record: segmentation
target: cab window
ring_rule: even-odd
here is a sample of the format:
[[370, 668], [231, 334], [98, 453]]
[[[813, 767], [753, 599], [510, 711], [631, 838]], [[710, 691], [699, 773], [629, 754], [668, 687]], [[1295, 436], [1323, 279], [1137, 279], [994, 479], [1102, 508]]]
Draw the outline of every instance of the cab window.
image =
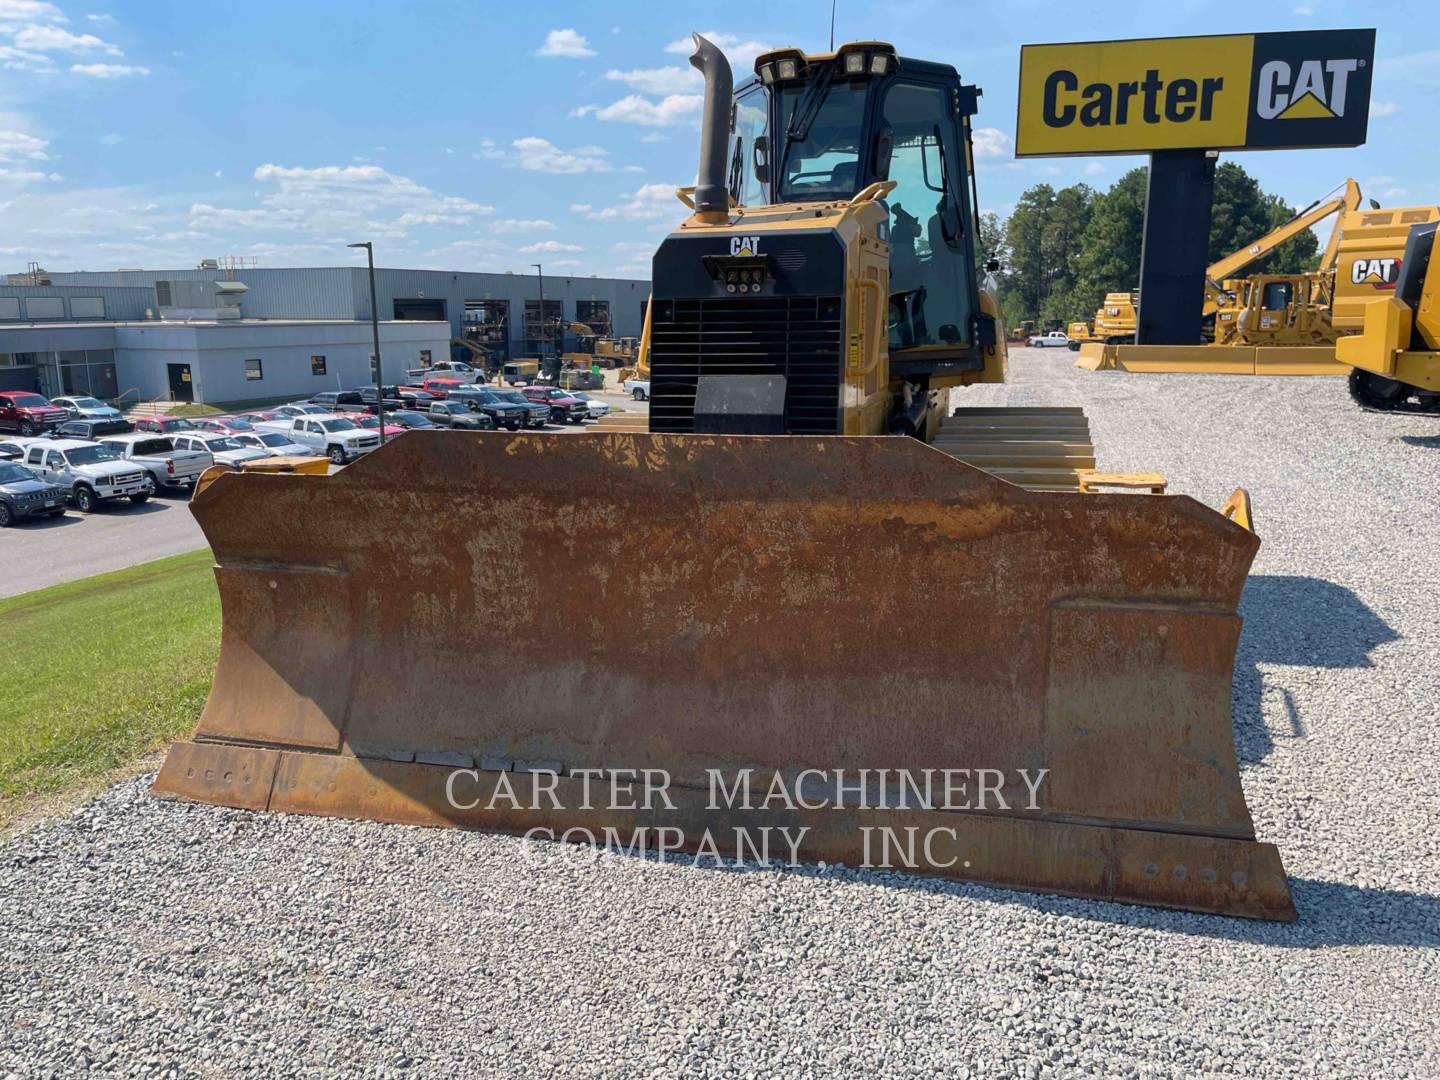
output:
[[821, 83], [813, 82], [783, 86], [779, 91], [778, 120], [775, 142], [780, 144], [782, 164], [776, 195], [776, 202], [822, 201], [851, 198], [859, 189], [860, 147], [868, 88], [868, 79]]
[[970, 321], [969, 268], [964, 231], [965, 191], [958, 167], [958, 147], [946, 144], [955, 140], [953, 123], [949, 114], [949, 91], [941, 84], [898, 81], [889, 88], [884, 99], [881, 130], [889, 136], [891, 147], [889, 178], [898, 185], [882, 201], [890, 212], [891, 280], [890, 349], [930, 345], [955, 345], [964, 341]]
[[[756, 167], [757, 143], [763, 143], [768, 124], [768, 96], [762, 88], [758, 87], [738, 97], [735, 104], [734, 133], [730, 144], [729, 187], [730, 195], [740, 205], [757, 206], [765, 204], [764, 185], [758, 176]], [[764, 162], [769, 146], [762, 146], [759, 152]]]
[[26, 460], [28, 464], [37, 465], [41, 465], [43, 458], [43, 452], [42, 448], [32, 447], [28, 451]]

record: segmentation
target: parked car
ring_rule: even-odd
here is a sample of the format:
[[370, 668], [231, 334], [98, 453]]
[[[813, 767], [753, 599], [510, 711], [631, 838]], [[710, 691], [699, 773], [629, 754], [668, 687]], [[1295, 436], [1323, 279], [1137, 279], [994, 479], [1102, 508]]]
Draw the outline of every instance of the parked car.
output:
[[208, 451], [177, 447], [177, 440], [191, 437], [183, 433], [173, 437], [144, 432], [113, 435], [102, 440], [102, 445], [112, 450], [120, 457], [145, 469], [149, 493], [154, 494], [164, 487], [180, 488], [193, 486], [203, 472], [213, 464], [213, 458]]
[[[398, 388], [394, 386], [382, 386], [383, 394], [378, 399], [383, 401], [384, 407], [387, 412], [411, 407], [401, 395]], [[358, 395], [361, 403], [366, 411], [373, 414], [377, 411], [377, 391], [374, 385], [353, 388], [350, 392]]]
[[143, 469], [117, 455], [112, 449], [93, 442], [38, 440], [27, 447], [25, 464], [42, 479], [61, 488], [82, 513], [91, 514], [102, 502], [127, 497], [134, 503], [145, 503], [149, 497], [147, 474]]
[[402, 409], [392, 413], [387, 411], [386, 416], [387, 421], [407, 430], [432, 429], [436, 426], [425, 413], [407, 409]]
[[17, 461], [23, 459], [24, 455], [24, 446], [18, 443], [6, 441], [0, 443], [0, 462], [7, 461]]
[[237, 432], [234, 437], [240, 445], [262, 451], [269, 456], [318, 456], [318, 452], [310, 447], [292, 442], [290, 436], [270, 431]]
[[121, 421], [118, 427], [113, 420], [73, 419], [63, 422], [47, 431], [44, 437], [94, 441], [109, 434], [128, 432], [132, 429], [132, 425], [125, 421]]
[[524, 427], [530, 414], [524, 405], [502, 398], [495, 390], [477, 385], [455, 390], [450, 394], [450, 400], [461, 400], [489, 416], [496, 428], [504, 427], [513, 430], [519, 430]]
[[550, 422], [551, 410], [549, 405], [542, 402], [531, 401], [519, 390], [497, 388], [491, 391], [496, 397], [507, 402], [520, 404], [526, 408], [528, 414], [527, 427], [533, 427], [542, 428]]
[[1036, 335], [1029, 338], [1027, 344], [1032, 347], [1068, 347], [1070, 340], [1066, 333], [1058, 331], [1053, 331], [1040, 335]]
[[261, 422], [273, 420], [280, 416], [277, 412], [266, 410], [252, 410], [235, 415], [234, 420], [243, 421], [253, 426]]
[[438, 426], [472, 430], [489, 430], [494, 428], [494, 422], [491, 417], [464, 402], [457, 400], [435, 402], [430, 407], [429, 415], [432, 422]]
[[583, 423], [589, 416], [589, 410], [586, 403], [569, 392], [555, 387], [531, 386], [522, 391], [523, 395], [531, 401], [546, 404], [551, 408], [551, 421], [558, 422]]
[[71, 420], [91, 421], [104, 426], [96, 429], [103, 435], [118, 432], [127, 432], [133, 430], [133, 424], [125, 419], [119, 410], [107, 405], [95, 398], [86, 396], [64, 396], [51, 399], [52, 404], [63, 409]]
[[486, 378], [486, 373], [463, 361], [441, 360], [428, 367], [406, 369], [406, 380], [412, 385], [420, 385], [426, 380], [432, 378], [450, 378], [466, 384], [482, 381]]
[[[380, 422], [377, 416], [367, 413], [359, 415], [352, 415], [351, 417], [357, 425], [366, 430], [373, 431], [378, 430]], [[386, 416], [387, 421], [384, 428], [384, 434], [386, 441], [408, 430], [402, 426], [397, 426], [390, 422], [393, 414], [387, 411]]]
[[16, 521], [39, 516], [58, 517], [64, 515], [66, 498], [65, 490], [53, 483], [40, 478], [28, 468], [12, 462], [0, 462], [0, 527], [7, 527]]
[[379, 433], [364, 431], [350, 418], [321, 413], [300, 415], [285, 419], [278, 419], [257, 425], [257, 431], [271, 431], [286, 435], [291, 441], [311, 448], [325, 454], [338, 466], [380, 447]]
[[571, 395], [585, 402], [589, 411], [590, 418], [598, 419], [607, 415], [611, 410], [611, 406], [588, 393], [584, 391], [570, 391]]
[[189, 418], [168, 416], [138, 417], [134, 422], [134, 431], [149, 432], [157, 434], [173, 434], [179, 432], [199, 430]]
[[647, 401], [650, 396], [650, 379], [643, 379], [634, 378], [625, 380], [622, 385], [624, 392], [637, 401]]
[[248, 432], [253, 430], [253, 424], [250, 420], [236, 416], [217, 416], [198, 419], [193, 421], [196, 428], [203, 431], [221, 434], [234, 434], [240, 432]]
[[437, 399], [445, 399], [452, 390], [458, 389], [466, 385], [463, 381], [452, 376], [442, 376], [440, 377], [427, 377], [417, 384], [419, 388]]
[[202, 431], [174, 436], [175, 449], [210, 454], [215, 463], [238, 468], [247, 462], [270, 456], [265, 451], [243, 445], [232, 435], [211, 433]]
[[22, 391], [0, 391], [0, 430], [11, 430], [25, 436], [34, 436], [67, 420], [67, 415], [63, 409], [53, 405], [40, 394]]
[[368, 411], [362, 395], [359, 391], [325, 391], [315, 394], [309, 399], [309, 403], [319, 406], [327, 412], [337, 414], [344, 414]]
[[272, 419], [277, 420], [288, 419], [300, 416], [311, 415], [332, 415], [325, 408], [306, 402], [299, 402], [277, 406], [273, 411]]

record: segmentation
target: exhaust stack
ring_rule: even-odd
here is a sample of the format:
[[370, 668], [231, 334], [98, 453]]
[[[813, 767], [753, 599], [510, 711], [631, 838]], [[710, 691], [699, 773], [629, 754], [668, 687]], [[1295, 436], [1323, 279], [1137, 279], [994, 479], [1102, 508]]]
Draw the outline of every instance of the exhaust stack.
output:
[[697, 182], [694, 197], [696, 212], [727, 214], [729, 207], [725, 180], [726, 154], [730, 126], [729, 122], [733, 88], [733, 76], [728, 60], [719, 48], [696, 32], [693, 37], [697, 49], [689, 58], [689, 62], [705, 76], [705, 90], [701, 130], [701, 144]]

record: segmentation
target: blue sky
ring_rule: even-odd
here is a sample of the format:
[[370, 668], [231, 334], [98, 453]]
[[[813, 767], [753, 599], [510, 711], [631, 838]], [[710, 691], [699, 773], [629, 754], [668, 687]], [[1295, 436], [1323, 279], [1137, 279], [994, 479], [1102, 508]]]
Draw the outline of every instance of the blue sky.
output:
[[[726, 3], [717, 23], [697, 26], [684, 5], [412, 0], [400, 3], [247, 0], [234, 5], [169, 0], [0, 0], [0, 270], [21, 270], [32, 259], [53, 270], [191, 266], [206, 256], [253, 255], [264, 266], [349, 264], [348, 240], [373, 239], [382, 265], [527, 272], [536, 260], [555, 273], [646, 276], [649, 253], [682, 213], [672, 188], [694, 181], [699, 83], [686, 63], [686, 35], [694, 28], [715, 35], [742, 73], [762, 47], [792, 44], [814, 51], [827, 46], [829, 3]], [[1018, 48], [1023, 42], [1376, 25], [1378, 36], [1369, 145], [1361, 149], [1234, 154], [1268, 188], [1304, 204], [1350, 175], [1388, 205], [1440, 200], [1440, 148], [1434, 132], [1440, 81], [1440, 1], [1365, 4], [1302, 0], [1227, 8], [1196, 0], [1147, 5], [1029, 0], [964, 3], [839, 0], [836, 39], [889, 39], [901, 53], [950, 63], [985, 90], [977, 137], [981, 207], [1006, 213], [1022, 190], [1036, 182], [1108, 184], [1143, 158], [1012, 159]]]

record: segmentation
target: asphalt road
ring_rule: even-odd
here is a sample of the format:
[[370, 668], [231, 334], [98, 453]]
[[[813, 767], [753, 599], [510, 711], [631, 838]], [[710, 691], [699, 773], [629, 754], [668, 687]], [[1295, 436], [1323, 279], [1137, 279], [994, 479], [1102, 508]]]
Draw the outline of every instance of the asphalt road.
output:
[[[206, 545], [204, 536], [187, 507], [188, 494], [174, 493], [159, 496], [139, 507], [125, 500], [106, 504], [96, 513], [87, 517], [72, 508], [62, 518], [26, 523], [0, 532], [0, 550], [6, 565], [0, 579], [1, 598], [198, 549]], [[628, 411], [648, 412], [648, 403], [635, 403], [624, 395], [607, 393], [602, 398]], [[553, 427], [547, 430], [577, 433], [594, 425]]]
[[0, 550], [5, 554], [5, 571], [0, 576], [0, 598], [201, 548], [205, 545], [204, 535], [188, 509], [188, 493], [161, 495], [140, 506], [123, 500], [104, 504], [95, 514], [84, 516], [72, 508], [61, 518], [19, 524], [0, 533]]

